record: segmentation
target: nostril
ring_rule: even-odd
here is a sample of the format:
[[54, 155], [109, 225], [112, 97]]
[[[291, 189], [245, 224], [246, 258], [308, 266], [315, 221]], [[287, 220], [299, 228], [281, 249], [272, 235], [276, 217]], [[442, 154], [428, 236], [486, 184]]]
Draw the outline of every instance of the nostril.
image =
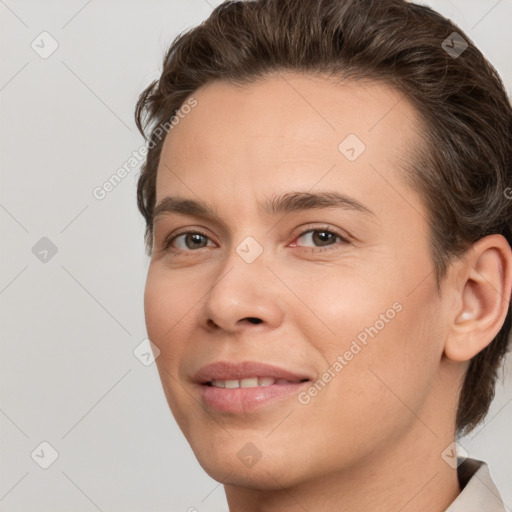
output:
[[251, 323], [258, 324], [262, 322], [262, 320], [258, 318], [252, 317], [248, 317], [248, 319]]

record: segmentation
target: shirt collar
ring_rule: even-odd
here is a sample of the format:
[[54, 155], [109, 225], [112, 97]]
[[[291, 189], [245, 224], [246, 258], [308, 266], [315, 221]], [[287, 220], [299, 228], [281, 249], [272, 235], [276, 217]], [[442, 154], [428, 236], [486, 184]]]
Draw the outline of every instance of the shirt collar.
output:
[[485, 462], [470, 458], [464, 459], [458, 458], [459, 465], [457, 471], [461, 492], [454, 502], [446, 510], [446, 512], [480, 512], [484, 510], [487, 512], [505, 512], [504, 504], [498, 491], [491, 478], [487, 464]]

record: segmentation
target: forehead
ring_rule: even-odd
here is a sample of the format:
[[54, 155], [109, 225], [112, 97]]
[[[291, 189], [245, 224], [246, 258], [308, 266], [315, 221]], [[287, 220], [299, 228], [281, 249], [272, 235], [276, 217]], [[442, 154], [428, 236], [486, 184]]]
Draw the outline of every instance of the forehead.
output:
[[345, 81], [337, 82], [324, 76], [283, 73], [261, 79], [249, 85], [239, 86], [223, 81], [210, 83], [193, 93], [197, 105], [174, 126], [165, 139], [157, 175], [157, 202], [172, 191], [173, 195], [211, 199], [213, 204], [230, 194], [229, 198], [253, 196], [270, 188], [276, 190], [309, 190], [321, 181], [321, 188], [362, 195], [380, 195], [386, 180], [389, 187], [399, 186], [401, 170], [408, 166], [410, 152], [419, 142], [418, 129], [420, 125], [418, 114], [411, 104], [399, 91], [382, 83]]

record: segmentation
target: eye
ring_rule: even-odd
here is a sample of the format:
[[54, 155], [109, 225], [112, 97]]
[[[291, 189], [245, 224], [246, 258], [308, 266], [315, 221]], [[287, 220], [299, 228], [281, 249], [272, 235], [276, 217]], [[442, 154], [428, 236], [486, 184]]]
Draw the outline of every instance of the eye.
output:
[[[204, 242], [209, 239], [205, 234], [198, 231], [188, 231], [173, 236], [165, 240], [163, 246], [164, 250], [168, 249], [172, 246], [179, 251], [187, 251], [191, 249], [200, 249], [205, 247]], [[181, 246], [175, 247], [175, 242], [180, 241], [182, 237]]]
[[[326, 227], [321, 227], [314, 229], [310, 229], [301, 233], [297, 239], [311, 242], [316, 245], [316, 249], [314, 245], [313, 250], [324, 250], [321, 248], [325, 247], [327, 248], [333, 245], [336, 245], [336, 239], [340, 240], [343, 243], [348, 243], [348, 240], [338, 233]], [[292, 244], [293, 246], [298, 245], [296, 244]]]

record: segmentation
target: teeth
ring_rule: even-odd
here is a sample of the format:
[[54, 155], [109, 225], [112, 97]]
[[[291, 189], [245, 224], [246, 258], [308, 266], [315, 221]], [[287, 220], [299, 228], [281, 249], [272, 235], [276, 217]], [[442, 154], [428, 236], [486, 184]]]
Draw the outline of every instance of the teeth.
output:
[[275, 381], [276, 380], [270, 377], [260, 377], [258, 380], [258, 385], [263, 386], [268, 386], [274, 384]]
[[283, 379], [276, 380], [276, 379], [269, 377], [253, 377], [249, 378], [245, 378], [240, 380], [214, 380], [210, 382], [213, 387], [232, 389], [241, 387], [245, 388], [263, 386], [269, 386], [274, 384], [275, 382], [280, 383], [285, 383], [290, 382]]
[[256, 377], [252, 377], [254, 378], [246, 378], [241, 380], [240, 383], [240, 387], [257, 387], [258, 385], [258, 378]]

